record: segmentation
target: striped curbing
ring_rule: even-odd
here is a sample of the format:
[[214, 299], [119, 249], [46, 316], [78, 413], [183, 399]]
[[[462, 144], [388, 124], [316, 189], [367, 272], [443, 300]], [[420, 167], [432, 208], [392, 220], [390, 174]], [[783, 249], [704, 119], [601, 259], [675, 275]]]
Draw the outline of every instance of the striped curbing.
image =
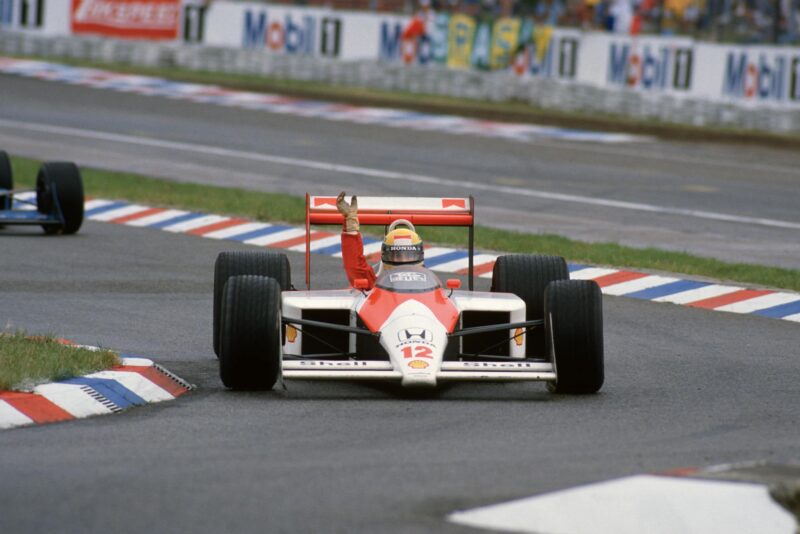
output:
[[256, 110], [289, 115], [360, 124], [369, 124], [422, 131], [433, 131], [459, 135], [467, 135], [528, 142], [543, 139], [603, 143], [627, 143], [651, 141], [649, 137], [620, 133], [600, 132], [515, 123], [498, 122], [445, 115], [438, 115], [394, 109], [366, 107], [303, 99], [278, 95], [230, 90], [210, 85], [176, 82], [153, 77], [115, 73], [103, 70], [76, 67], [40, 61], [0, 57], [0, 73], [10, 74], [101, 89], [182, 100], [205, 104]]
[[[800, 293], [750, 288], [618, 269], [577, 264], [568, 264], [571, 279], [595, 280], [605, 294], [732, 313], [756, 315], [800, 323]], [[84, 215], [90, 220], [192, 235], [208, 238], [233, 241], [256, 246], [300, 252], [305, 250], [305, 229], [288, 225], [249, 221], [241, 218], [206, 214], [166, 208], [157, 208], [120, 201], [93, 199], [86, 202]], [[445, 273], [466, 274], [468, 269], [468, 251], [446, 247], [431, 246], [425, 249], [425, 265], [435, 271]], [[341, 258], [340, 234], [323, 231], [313, 231], [311, 235], [311, 252]], [[491, 279], [493, 265], [498, 255], [480, 252], [474, 256], [475, 276]], [[380, 240], [364, 235], [365, 253], [370, 261], [376, 261], [381, 244]], [[31, 205], [19, 204], [18, 209], [31, 209]]]
[[145, 404], [172, 400], [192, 389], [193, 386], [149, 359], [128, 356], [121, 359], [122, 364], [106, 370], [57, 382], [38, 385], [30, 392], [0, 391], [0, 429], [57, 422], [120, 412], [128, 408]]

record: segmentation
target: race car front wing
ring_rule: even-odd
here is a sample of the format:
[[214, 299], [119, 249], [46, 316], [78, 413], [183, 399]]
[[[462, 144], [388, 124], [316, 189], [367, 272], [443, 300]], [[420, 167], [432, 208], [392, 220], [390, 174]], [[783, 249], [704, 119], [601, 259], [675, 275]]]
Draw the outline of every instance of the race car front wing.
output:
[[[459, 362], [442, 362], [436, 378], [445, 381], [556, 381], [556, 372], [552, 363], [524, 361], [515, 362], [507, 361], [463, 361]], [[319, 360], [283, 360], [283, 377], [289, 379], [311, 380], [326, 379], [378, 380], [383, 379], [390, 380], [402, 378], [402, 373], [394, 368], [389, 361]]]

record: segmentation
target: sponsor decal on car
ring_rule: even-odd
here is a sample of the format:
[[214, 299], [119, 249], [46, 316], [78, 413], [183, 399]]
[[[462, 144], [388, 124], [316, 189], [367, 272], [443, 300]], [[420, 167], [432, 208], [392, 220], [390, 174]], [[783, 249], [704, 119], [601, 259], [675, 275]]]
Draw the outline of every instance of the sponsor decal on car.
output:
[[429, 366], [428, 362], [427, 362], [420, 360], [413, 360], [408, 363], [408, 365], [410, 368], [419, 370], [428, 368]]
[[[427, 282], [427, 276], [425, 273], [413, 272], [398, 272], [390, 274], [390, 282]], [[402, 246], [395, 249], [400, 250], [414, 250], [415, 246], [403, 247]]]
[[296, 341], [297, 337], [297, 330], [294, 326], [290, 325], [287, 325], [286, 332], [286, 336], [288, 343], [293, 343]]
[[528, 369], [533, 367], [533, 364], [522, 362], [473, 362], [462, 362], [462, 366], [466, 368], [479, 368], [502, 369]]
[[410, 342], [417, 342], [432, 343], [433, 339], [433, 335], [429, 330], [422, 328], [406, 328], [408, 329], [403, 329], [398, 332], [398, 338], [401, 343]]
[[524, 329], [522, 328], [517, 328], [514, 333], [514, 340], [517, 346], [522, 346], [524, 341]]

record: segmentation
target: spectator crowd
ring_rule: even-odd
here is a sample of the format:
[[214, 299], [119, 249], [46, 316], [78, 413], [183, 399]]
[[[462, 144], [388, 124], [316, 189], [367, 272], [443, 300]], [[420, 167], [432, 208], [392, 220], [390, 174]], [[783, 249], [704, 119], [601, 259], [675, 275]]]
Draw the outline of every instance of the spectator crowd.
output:
[[421, 9], [431, 9], [436, 12], [462, 13], [480, 18], [510, 16], [530, 17], [540, 24], [634, 34], [684, 35], [711, 41], [737, 43], [763, 43], [800, 44], [800, 0], [280, 0], [274, 3], [311, 6], [322, 6], [335, 9], [355, 9], [412, 14]]

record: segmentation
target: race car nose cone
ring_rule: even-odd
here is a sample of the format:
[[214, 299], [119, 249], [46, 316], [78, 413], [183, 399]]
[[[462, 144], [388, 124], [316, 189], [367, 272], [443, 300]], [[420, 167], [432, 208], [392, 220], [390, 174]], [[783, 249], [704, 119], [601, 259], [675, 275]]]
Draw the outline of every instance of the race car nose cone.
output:
[[435, 373], [429, 372], [431, 373], [405, 373], [400, 383], [403, 387], [416, 388], [435, 388], [437, 384]]

